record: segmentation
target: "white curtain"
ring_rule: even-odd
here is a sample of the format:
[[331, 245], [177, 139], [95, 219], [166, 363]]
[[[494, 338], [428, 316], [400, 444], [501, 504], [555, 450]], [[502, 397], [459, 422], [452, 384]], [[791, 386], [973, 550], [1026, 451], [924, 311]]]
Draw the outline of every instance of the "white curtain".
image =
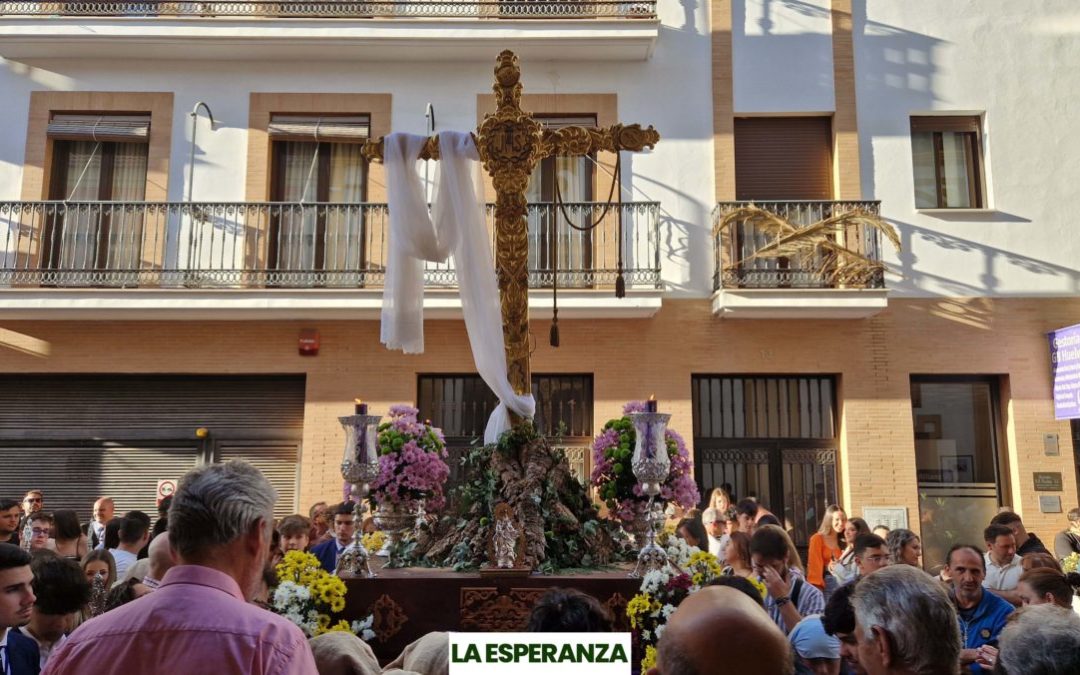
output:
[[[60, 268], [82, 270], [96, 269], [137, 270], [140, 264], [143, 217], [139, 210], [96, 206], [72, 208], [66, 212], [60, 230]], [[64, 196], [71, 201], [96, 202], [101, 199], [102, 162], [107, 144], [112, 152], [112, 182], [107, 191], [108, 201], [140, 201], [144, 199], [147, 167], [147, 146], [143, 144], [121, 143], [108, 144], [89, 141], [70, 141], [65, 170], [66, 182], [63, 188]], [[102, 237], [107, 239], [102, 247]]]
[[510, 412], [530, 419], [536, 411], [532, 394], [518, 395], [509, 383], [502, 333], [502, 320], [493, 259], [487, 232], [477, 150], [470, 134], [444, 131], [439, 135], [440, 153], [438, 188], [433, 210], [434, 222], [428, 214], [421, 179], [417, 169], [417, 159], [425, 137], [406, 134], [391, 134], [384, 142], [384, 161], [387, 169], [390, 218], [389, 252], [382, 318], [382, 341], [390, 348], [412, 353], [423, 352], [423, 260], [442, 261], [452, 251], [458, 273], [463, 313], [478, 373], [500, 400], [487, 423], [484, 443], [495, 443], [499, 435], [510, 428]]
[[366, 268], [365, 262], [361, 260], [362, 246], [364, 234], [363, 211], [360, 205], [366, 180], [364, 163], [361, 152], [362, 145], [353, 143], [332, 143], [330, 147], [330, 172], [327, 202], [351, 205], [343, 208], [331, 208], [326, 215], [325, 249], [324, 268], [328, 270], [353, 270]]
[[[557, 238], [558, 252], [558, 268], [563, 271], [588, 269], [591, 265], [591, 231], [583, 232], [571, 227], [555, 204], [552, 165], [564, 204], [568, 205], [590, 201], [591, 194], [590, 183], [591, 175], [586, 157], [552, 157], [544, 160], [535, 166], [526, 194], [527, 203], [534, 205], [547, 203], [544, 208], [529, 209], [528, 226], [530, 269], [549, 271], [554, 270], [556, 258], [552, 245], [552, 229]], [[566, 211], [575, 224], [580, 227], [590, 224], [597, 214], [590, 209], [567, 206]], [[546, 193], [552, 197], [545, 201], [543, 197]]]
[[[306, 270], [312, 268], [314, 261], [315, 232], [317, 220], [314, 208], [296, 207], [282, 207], [277, 233], [275, 268], [282, 270]], [[317, 156], [318, 144], [311, 142], [289, 142], [284, 143], [283, 179], [280, 199], [284, 202], [317, 202]]]

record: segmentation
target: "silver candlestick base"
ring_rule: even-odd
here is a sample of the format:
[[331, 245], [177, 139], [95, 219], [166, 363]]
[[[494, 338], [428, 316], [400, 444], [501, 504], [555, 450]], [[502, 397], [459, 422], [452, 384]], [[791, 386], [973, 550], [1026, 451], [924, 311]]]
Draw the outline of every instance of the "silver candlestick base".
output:
[[645, 544], [640, 550], [635, 568], [629, 575], [632, 578], [640, 578], [651, 571], [656, 571], [664, 569], [668, 563], [668, 558], [665, 550], [655, 542], [657, 523], [663, 521], [663, 512], [655, 501], [655, 497], [651, 496], [646, 509], [646, 521]]
[[[377, 578], [377, 574], [372, 569], [370, 565], [370, 553], [362, 543], [363, 521], [362, 498], [355, 503], [354, 511], [356, 526], [353, 540], [342, 552], [338, 557], [335, 573], [340, 576], [339, 572], [346, 572], [357, 577]], [[359, 494], [366, 496], [368, 484], [354, 485]]]

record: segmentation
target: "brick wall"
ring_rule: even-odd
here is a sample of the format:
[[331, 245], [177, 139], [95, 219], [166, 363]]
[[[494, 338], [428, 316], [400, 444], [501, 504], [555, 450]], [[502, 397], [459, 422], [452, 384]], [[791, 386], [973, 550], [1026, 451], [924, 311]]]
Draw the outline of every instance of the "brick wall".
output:
[[[656, 318], [644, 320], [561, 321], [562, 347], [556, 350], [547, 345], [548, 322], [535, 321], [534, 372], [594, 372], [596, 425], [620, 413], [622, 402], [655, 394], [672, 416], [672, 427], [691, 437], [691, 374], [821, 373], [839, 376], [841, 501], [856, 515], [864, 505], [905, 505], [917, 530], [918, 512], [909, 380], [911, 374], [974, 374], [1003, 376], [1003, 496], [1043, 538], [1064, 526], [1064, 516], [1039, 513], [1032, 471], [1060, 471], [1064, 477], [1063, 506], [1066, 511], [1078, 502], [1068, 423], [1053, 420], [1046, 331], [1075, 322], [1080, 313], [1080, 299], [1033, 300], [943, 299], [890, 301], [889, 311], [864, 321], [722, 321], [712, 316], [707, 301], [668, 301]], [[6, 322], [0, 331], [0, 372], [251, 373], [304, 373], [307, 379], [300, 504], [338, 495], [343, 434], [336, 418], [351, 411], [351, 400], [359, 395], [381, 412], [394, 402], [414, 401], [418, 372], [474, 372], [462, 321], [428, 321], [426, 354], [411, 356], [388, 352], [379, 345], [377, 321], [240, 322]], [[321, 353], [312, 359], [297, 356], [297, 333], [308, 326], [320, 329]], [[1061, 456], [1048, 458], [1042, 453], [1045, 433], [1059, 434]]]

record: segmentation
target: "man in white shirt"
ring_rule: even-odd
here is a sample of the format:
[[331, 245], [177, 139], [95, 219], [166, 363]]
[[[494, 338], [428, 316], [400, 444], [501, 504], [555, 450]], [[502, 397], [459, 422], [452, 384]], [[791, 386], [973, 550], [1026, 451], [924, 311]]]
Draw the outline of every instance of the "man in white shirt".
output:
[[130, 511], [124, 515], [119, 532], [120, 542], [118, 547], [110, 550], [115, 560], [116, 566], [116, 576], [118, 580], [122, 578], [130, 566], [136, 561], [139, 551], [149, 542], [151, 521], [148, 515], [140, 511]]
[[708, 536], [708, 550], [713, 555], [723, 564], [725, 559], [725, 552], [731, 537], [726, 533], [727, 516], [712, 508], [708, 508], [702, 514], [702, 521]]
[[1016, 607], [1022, 603], [1016, 590], [1020, 576], [1023, 571], [1021, 562], [1023, 557], [1016, 555], [1016, 543], [1015, 536], [1010, 528], [1004, 525], [992, 524], [984, 530], [984, 539], [988, 548], [984, 556], [986, 572], [982, 585], [986, 589], [1008, 601]]

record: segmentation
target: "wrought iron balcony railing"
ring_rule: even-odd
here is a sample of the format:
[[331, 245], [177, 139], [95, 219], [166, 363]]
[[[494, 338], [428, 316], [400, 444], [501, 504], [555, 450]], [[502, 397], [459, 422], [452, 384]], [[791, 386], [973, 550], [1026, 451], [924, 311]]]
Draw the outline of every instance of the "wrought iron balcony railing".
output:
[[47, 16], [149, 17], [157, 16], [184, 17], [347, 18], [454, 18], [535, 19], [656, 18], [656, 0], [613, 1], [615, 0], [384, 0], [366, 2], [357, 0], [297, 0], [278, 2], [259, 0], [217, 0], [206, 2], [191, 0], [84, 0], [72, 2], [37, 2], [28, 0], [0, 1], [0, 15]]
[[[0, 202], [0, 286], [204, 288], [342, 288], [381, 287], [384, 281], [388, 244], [388, 207], [384, 204], [297, 203], [76, 202], [44, 201], [36, 202]], [[557, 276], [560, 288], [605, 288], [615, 285], [621, 245], [624, 276], [628, 288], [658, 288], [660, 283], [658, 203], [636, 202], [614, 206], [595, 229], [584, 234], [572, 228], [550, 203], [530, 205], [528, 213], [530, 285], [538, 287], [550, 286]], [[452, 262], [426, 265], [426, 284], [430, 287], [455, 287], [458, 279]], [[601, 216], [604, 204], [577, 203], [565, 205], [571, 223], [590, 223]], [[488, 206], [489, 231], [493, 231], [493, 206]]]
[[[721, 232], [718, 228], [720, 221], [727, 215], [742, 207], [753, 206], [778, 215], [798, 226], [806, 226], [838, 214], [859, 210], [876, 216], [879, 212], [880, 201], [740, 201], [718, 203], [713, 213], [713, 234], [715, 259], [714, 290], [726, 288], [829, 288], [835, 286], [816, 270], [800, 268], [794, 261], [783, 258], [751, 258], [755, 253], [772, 240], [767, 235], [741, 221]], [[879, 232], [871, 226], [849, 227], [844, 231], [842, 245], [875, 261], [880, 260], [881, 243]], [[867, 287], [884, 288], [884, 275], [878, 275]]]

